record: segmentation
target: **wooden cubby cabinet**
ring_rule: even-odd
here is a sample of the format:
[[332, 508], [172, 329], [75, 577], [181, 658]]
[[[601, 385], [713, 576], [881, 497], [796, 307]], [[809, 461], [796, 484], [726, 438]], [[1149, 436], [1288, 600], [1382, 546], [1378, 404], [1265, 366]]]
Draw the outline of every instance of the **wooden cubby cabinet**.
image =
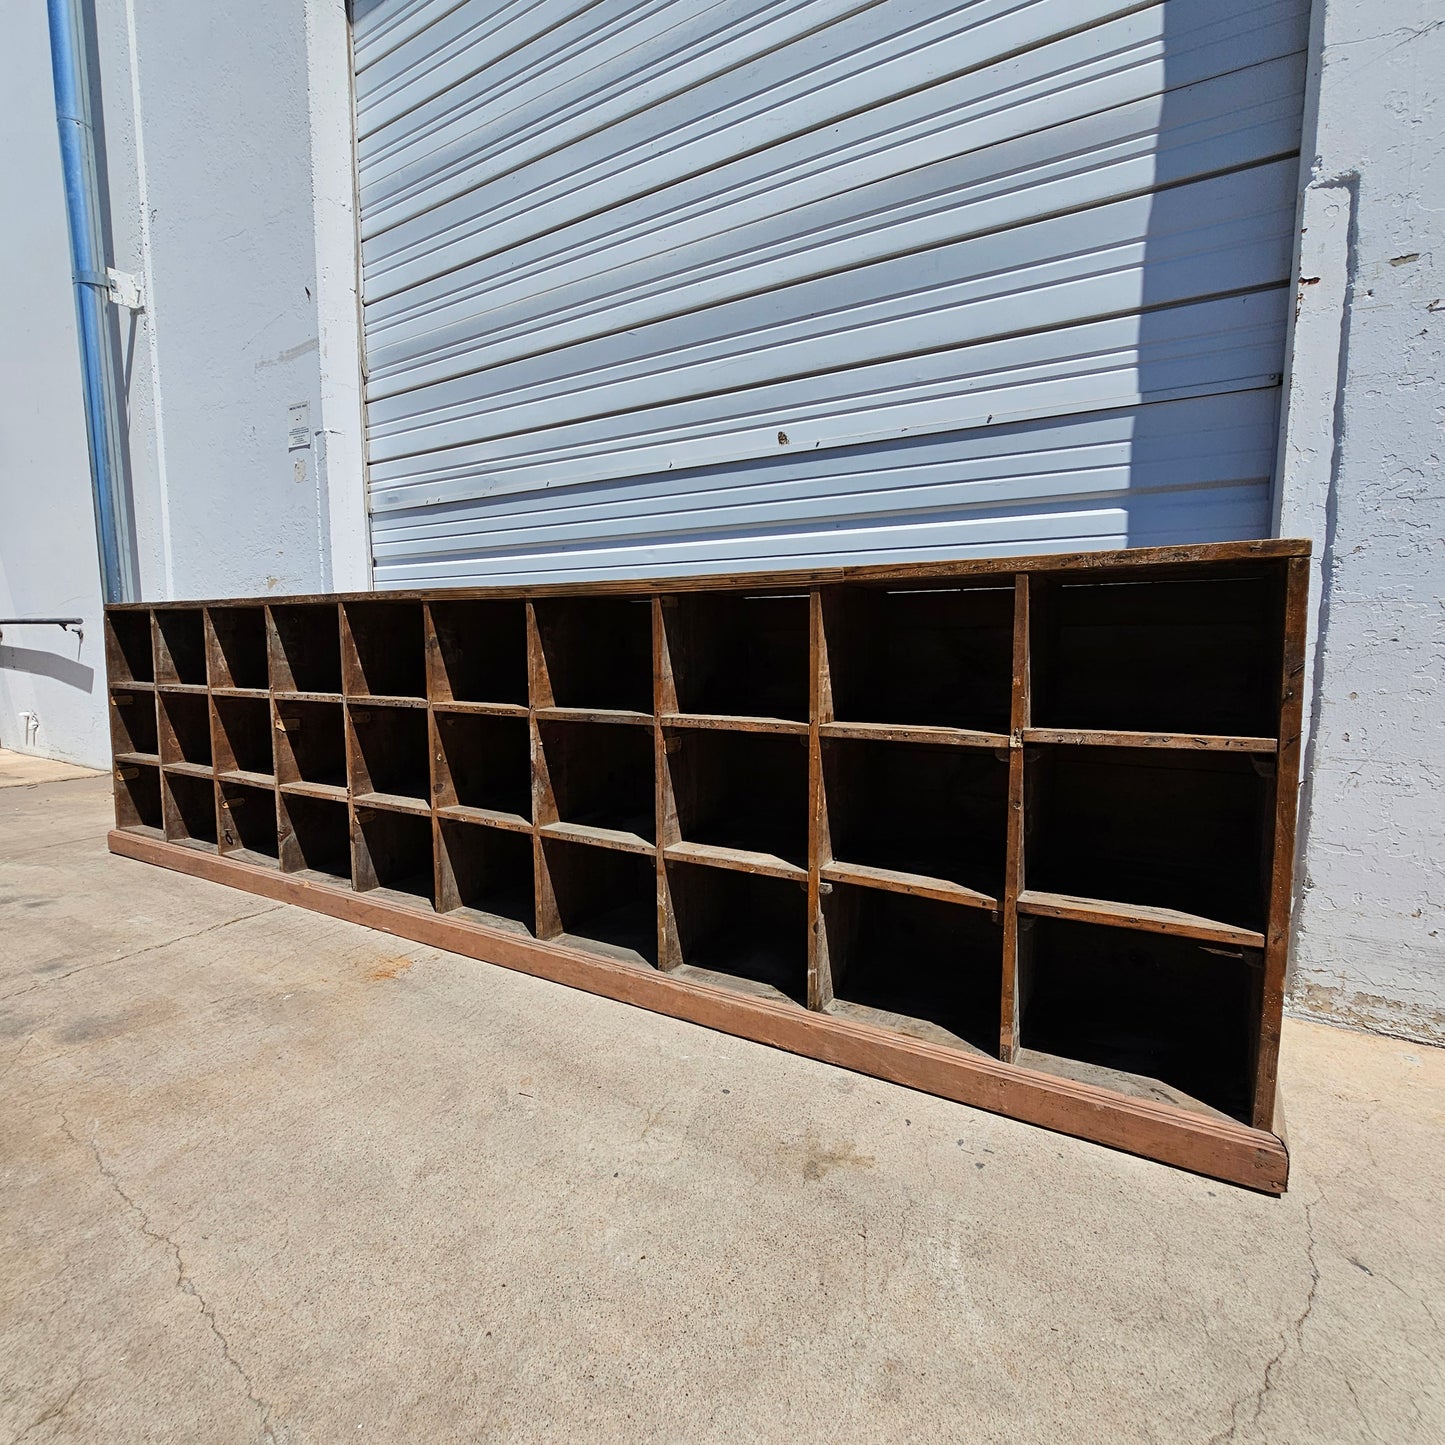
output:
[[110, 607], [105, 616], [117, 809], [111, 848], [1267, 1191], [1283, 1190], [1288, 1172], [1275, 1081], [1290, 919], [1308, 547], [1274, 542], [615, 584]]

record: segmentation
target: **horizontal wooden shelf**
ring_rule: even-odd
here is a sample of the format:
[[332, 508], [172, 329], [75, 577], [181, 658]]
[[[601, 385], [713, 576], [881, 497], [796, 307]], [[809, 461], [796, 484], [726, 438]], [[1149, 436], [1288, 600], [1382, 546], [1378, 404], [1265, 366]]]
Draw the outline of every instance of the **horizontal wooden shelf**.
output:
[[594, 709], [575, 707], [546, 706], [535, 708], [535, 716], [540, 720], [563, 722], [582, 722], [652, 727], [653, 714], [629, 709]]
[[1125, 747], [1256, 753], [1275, 753], [1279, 749], [1275, 738], [1195, 734], [1136, 732], [1046, 728], [1029, 728], [1022, 731], [1024, 742], [1033, 743], [1111, 747]]
[[284, 782], [280, 784], [280, 792], [292, 796], [307, 797], [345, 804], [348, 800], [348, 788], [343, 784], [331, 784], [302, 780]]
[[1001, 904], [996, 897], [949, 880], [902, 871], [849, 863], [834, 860], [820, 866], [820, 877], [827, 882], [852, 884], [989, 910], [997, 910]]
[[119, 751], [113, 754], [115, 763], [138, 764], [152, 766], [158, 766], [160, 762], [159, 754], [152, 752]]
[[685, 841], [669, 844], [663, 852], [668, 861], [698, 864], [776, 878], [807, 881], [807, 869], [773, 854]]
[[518, 814], [466, 805], [454, 804], [441, 806], [436, 809], [438, 817], [462, 822], [478, 824], [516, 832], [532, 833], [532, 824], [528, 819]]
[[216, 776], [223, 781], [265, 788], [274, 788], [276, 784], [276, 777], [272, 774], [240, 769], [217, 771]]
[[150, 680], [115, 679], [110, 682], [109, 690], [112, 695], [133, 692], [155, 693], [157, 684]]
[[596, 847], [649, 856], [655, 855], [655, 846], [636, 832], [560, 821], [541, 825], [537, 830], [542, 836]]
[[998, 749], [1008, 749], [1013, 741], [1009, 734], [947, 727], [832, 721], [818, 725], [822, 737], [871, 741], [889, 741]]
[[247, 688], [224, 686], [213, 686], [209, 689], [213, 695], [219, 697], [252, 698], [262, 700], [269, 698], [270, 694], [266, 688]]
[[369, 708], [382, 709], [426, 710], [428, 704], [424, 697], [359, 694], [346, 694], [344, 699], [353, 711], [359, 712]]
[[354, 802], [358, 808], [367, 807], [402, 813], [430, 816], [431, 808], [426, 800], [406, 795], [375, 791], [355, 795]]
[[1020, 913], [1032, 916], [1058, 918], [1178, 936], [1255, 949], [1264, 948], [1264, 935], [1260, 932], [1172, 909], [1134, 905], [1027, 889], [1018, 895], [1017, 905]]
[[734, 731], [808, 736], [810, 725], [806, 722], [779, 718], [740, 716], [725, 714], [700, 714], [666, 713], [659, 718], [663, 726], [688, 729]]
[[[206, 695], [209, 690], [206, 684], [173, 682], [159, 682], [155, 684], [155, 690], [160, 693], [186, 695]], [[127, 687], [134, 687], [136, 684], [126, 684]]]
[[169, 761], [162, 764], [163, 769], [168, 773], [207, 779], [211, 780], [214, 776], [214, 770], [212, 765], [185, 761]]
[[341, 703], [345, 700], [340, 692], [285, 690], [272, 691], [271, 696], [277, 701]]
[[525, 704], [461, 701], [454, 700], [442, 701], [438, 700], [432, 703], [433, 711], [440, 715], [450, 714], [526, 718], [530, 710]]

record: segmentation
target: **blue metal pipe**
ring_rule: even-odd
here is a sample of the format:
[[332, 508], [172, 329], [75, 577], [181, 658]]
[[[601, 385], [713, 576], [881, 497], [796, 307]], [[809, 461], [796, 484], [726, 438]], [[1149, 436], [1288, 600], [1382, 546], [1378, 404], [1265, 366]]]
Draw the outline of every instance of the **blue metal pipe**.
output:
[[117, 408], [116, 363], [107, 313], [108, 292], [94, 136], [90, 112], [90, 72], [87, 40], [75, 0], [47, 0], [52, 68], [71, 253], [97, 542], [104, 594], [108, 603], [137, 599]]

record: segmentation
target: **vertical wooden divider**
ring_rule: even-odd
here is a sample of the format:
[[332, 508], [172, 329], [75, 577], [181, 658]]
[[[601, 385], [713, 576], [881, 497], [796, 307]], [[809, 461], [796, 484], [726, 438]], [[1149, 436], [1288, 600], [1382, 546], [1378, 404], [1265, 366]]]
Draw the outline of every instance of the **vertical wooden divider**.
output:
[[355, 674], [356, 664], [354, 644], [344, 603], [338, 603], [338, 626], [340, 641], [341, 687], [347, 774], [347, 801], [352, 857], [352, 889], [359, 892], [377, 886], [377, 878], [363, 839], [355, 800], [358, 780], [361, 774], [362, 760], [351, 713], [353, 696], [357, 686]]
[[526, 603], [528, 682], [528, 717], [532, 796], [532, 833], [536, 935], [540, 939], [556, 938], [561, 932], [561, 920], [540, 831], [542, 824], [556, 820], [556, 804], [547, 773], [537, 709], [552, 706], [552, 693], [534, 600], [528, 599]]
[[441, 690], [441, 662], [431, 603], [423, 604], [423, 636], [428, 745], [430, 750], [429, 777], [429, 799], [433, 860], [433, 905], [439, 914], [458, 906], [454, 882], [442, 863], [443, 847], [437, 801], [447, 790], [447, 762], [440, 738], [440, 729], [435, 712], [435, 703]]
[[1270, 1130], [1274, 1122], [1282, 1013], [1289, 958], [1304, 683], [1306, 621], [1309, 597], [1309, 557], [1297, 555], [1287, 560], [1283, 584], [1283, 641], [1279, 687], [1279, 716], [1274, 793], [1274, 846], [1269, 882], [1269, 905], [1265, 937], [1264, 971], [1253, 1084], [1252, 1119], [1255, 1128]]
[[681, 943], [675, 906], [666, 861], [666, 848], [680, 839], [676, 807], [672, 789], [667, 756], [668, 739], [661, 719], [678, 708], [666, 613], [677, 604], [671, 596], [655, 595], [652, 599], [653, 715], [655, 808], [655, 841], [657, 892], [658, 968], [666, 973], [682, 964]]
[[824, 592], [815, 586], [809, 592], [809, 701], [808, 780], [809, 814], [807, 904], [809, 935], [808, 949], [807, 1008], [822, 1012], [833, 999], [832, 972], [828, 955], [828, 939], [822, 913], [822, 891], [824, 887], [820, 873], [829, 838], [821, 749], [820, 723], [833, 720], [832, 691], [824, 613]]
[[1018, 897], [1024, 888], [1024, 730], [1030, 726], [1031, 706], [1030, 645], [1030, 574], [1021, 572], [1014, 577], [1013, 668], [1010, 735], [1005, 881], [1002, 909], [1003, 956], [1000, 1001], [1001, 1008], [999, 1058], [1005, 1062], [1013, 1062], [1019, 1050], [1020, 1016], [1020, 922], [1017, 905]]

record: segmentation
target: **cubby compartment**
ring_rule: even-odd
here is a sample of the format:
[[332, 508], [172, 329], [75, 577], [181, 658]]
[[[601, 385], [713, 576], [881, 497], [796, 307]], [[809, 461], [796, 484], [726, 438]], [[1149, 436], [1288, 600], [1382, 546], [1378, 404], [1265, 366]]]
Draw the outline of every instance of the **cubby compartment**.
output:
[[295, 795], [281, 794], [279, 808], [280, 821], [279, 836], [281, 866], [285, 871], [300, 873], [319, 881], [349, 884], [351, 877], [351, 848], [347, 804], [340, 802]]
[[822, 987], [833, 996], [824, 1006], [829, 1014], [892, 1029], [931, 1042], [998, 1056], [1002, 959], [1002, 927], [990, 914], [953, 903], [839, 883], [821, 900], [826, 976]]
[[1226, 948], [1186, 938], [1152, 935], [1073, 921], [1035, 918], [1021, 924], [1019, 978], [1021, 1063], [1136, 1096], [1189, 1105], [1193, 1101], [1241, 1120], [1248, 1120], [1253, 1056], [1253, 1023], [1259, 1007], [1260, 955], [1257, 950]]
[[344, 671], [346, 693], [357, 696], [426, 698], [426, 659], [423, 603], [418, 602], [367, 600], [344, 603], [351, 650]]
[[530, 836], [463, 821], [443, 820], [440, 825], [439, 886], [438, 911], [460, 913], [484, 925], [535, 932], [533, 841]]
[[157, 630], [157, 682], [204, 686], [207, 682], [206, 653], [203, 614], [200, 609], [166, 609], [155, 611]]
[[275, 793], [269, 789], [240, 783], [220, 782], [220, 850], [223, 854], [266, 866], [277, 866], [279, 862], [278, 828]]
[[726, 986], [759, 997], [787, 1000], [807, 1006], [808, 932], [807, 887], [798, 881], [685, 863], [668, 863], [666, 874], [675, 919], [681, 960], [673, 975]]
[[305, 782], [344, 788], [347, 782], [345, 734], [342, 703], [279, 698], [275, 705], [274, 743], [278, 778], [283, 783]]
[[1196, 576], [1158, 580], [1056, 581], [1043, 585], [1031, 610], [1032, 723], [1035, 727], [1270, 737], [1276, 732], [1282, 661], [1279, 645], [1281, 590], [1276, 577], [1256, 576]]
[[653, 711], [652, 612], [650, 600], [593, 596], [543, 599], [534, 603], [543, 659], [541, 695], [535, 700], [537, 705], [599, 710]]
[[1014, 590], [1012, 580], [969, 586], [949, 582], [841, 587], [824, 591], [823, 614], [833, 716], [843, 722], [942, 727], [1006, 734], [1011, 727]]
[[657, 880], [655, 864], [650, 857], [547, 837], [542, 844], [548, 914], [539, 920], [544, 935], [560, 943], [586, 948], [619, 961], [657, 966]]
[[717, 730], [669, 729], [666, 735], [668, 783], [681, 841], [770, 855], [797, 866], [807, 866], [808, 832], [808, 739], [786, 735]]
[[216, 720], [215, 743], [215, 765], [218, 773], [243, 772], [270, 778], [274, 771], [270, 704], [267, 698], [216, 696], [213, 701]]
[[354, 745], [352, 786], [356, 797], [382, 795], [430, 803], [429, 743], [426, 711], [421, 708], [369, 705], [348, 707]]
[[721, 593], [685, 593], [664, 599], [663, 612], [677, 712], [753, 716], [807, 722], [809, 718], [810, 648], [810, 603], [808, 593], [775, 594]]
[[1055, 745], [1029, 749], [1025, 769], [1026, 836], [1025, 873], [1028, 890], [1178, 911], [1247, 930], [1263, 930], [1270, 858], [1270, 809], [1273, 760], [1223, 752]]
[[605, 723], [568, 721], [540, 723], [546, 787], [554, 800], [557, 818], [560, 822], [634, 835], [648, 842], [655, 841], [655, 780], [653, 735], [651, 728]]
[[212, 746], [208, 700], [204, 694], [171, 693], [160, 695], [160, 749], [162, 761], [168, 763], [185, 763], [209, 768], [212, 763]]
[[272, 605], [270, 609], [272, 686], [276, 691], [330, 694], [340, 694], [342, 685], [340, 634], [338, 604], [330, 603]]
[[831, 858], [838, 862], [946, 880], [995, 898], [1002, 894], [1008, 817], [1008, 764], [994, 749], [850, 739], [823, 739], [823, 771]]
[[131, 763], [117, 763], [114, 770], [116, 817], [117, 828], [129, 831], [162, 834], [164, 825], [161, 797], [160, 771], [157, 766]]
[[250, 607], [219, 607], [209, 609], [208, 614], [212, 643], [211, 658], [211, 686], [225, 688], [265, 690], [269, 684], [266, 620], [263, 606]]
[[217, 822], [214, 783], [209, 779], [186, 774], [166, 773], [163, 778], [165, 831], [167, 840], [215, 848], [217, 844]]
[[408, 905], [432, 907], [434, 890], [432, 827], [430, 818], [373, 808], [357, 807], [356, 812], [356, 843], [355, 876], [358, 890], [379, 890]]
[[105, 622], [105, 651], [109, 678], [112, 683], [139, 682], [153, 682], [155, 678], [150, 612], [146, 610], [107, 612]]
[[521, 600], [469, 600], [429, 604], [435, 647], [432, 653], [431, 696], [437, 702], [471, 702], [528, 706], [529, 698], [525, 605]]
[[113, 751], [118, 754], [139, 754], [153, 756], [158, 753], [157, 704], [156, 694], [148, 690], [112, 689], [110, 696], [110, 711]]
[[435, 719], [439, 751], [436, 790], [437, 806], [464, 806], [530, 822], [532, 813], [529, 728], [526, 719], [464, 713], [437, 712]]

